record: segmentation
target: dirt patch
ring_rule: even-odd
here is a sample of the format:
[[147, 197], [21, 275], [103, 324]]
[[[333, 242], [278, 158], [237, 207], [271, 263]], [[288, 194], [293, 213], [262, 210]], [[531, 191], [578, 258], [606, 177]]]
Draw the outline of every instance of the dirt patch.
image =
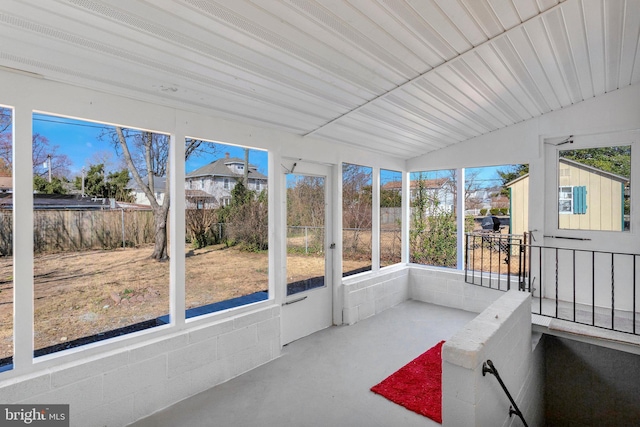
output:
[[[137, 249], [100, 250], [37, 256], [34, 260], [34, 348], [39, 349], [122, 328], [169, 314], [169, 263], [150, 260], [151, 246]], [[186, 246], [186, 308], [193, 308], [250, 294], [268, 289], [268, 254], [246, 252], [218, 245], [196, 250]], [[11, 258], [0, 258], [0, 358], [11, 356], [13, 352], [12, 332], [13, 306], [13, 267]], [[297, 281], [323, 274], [323, 255], [288, 255], [288, 282]], [[363, 261], [345, 261], [345, 269], [355, 269], [364, 266]]]

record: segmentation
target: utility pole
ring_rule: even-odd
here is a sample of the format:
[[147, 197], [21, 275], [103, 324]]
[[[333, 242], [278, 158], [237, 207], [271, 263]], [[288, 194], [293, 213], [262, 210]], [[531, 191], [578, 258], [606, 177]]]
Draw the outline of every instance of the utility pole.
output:
[[51, 183], [52, 181], [52, 176], [51, 165], [52, 161], [50, 153], [48, 156], [47, 154], [48, 170], [48, 182]]

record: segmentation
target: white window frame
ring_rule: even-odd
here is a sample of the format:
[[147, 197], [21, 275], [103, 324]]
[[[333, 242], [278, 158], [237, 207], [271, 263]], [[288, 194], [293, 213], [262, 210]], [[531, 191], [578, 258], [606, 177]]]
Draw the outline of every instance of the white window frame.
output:
[[[570, 214], [574, 213], [573, 186], [558, 186], [558, 213], [563, 215]], [[563, 202], [566, 202], [569, 201], [569, 211], [562, 209]], [[568, 193], [563, 191], [563, 189], [569, 189]], [[560, 196], [565, 195], [565, 198]]]

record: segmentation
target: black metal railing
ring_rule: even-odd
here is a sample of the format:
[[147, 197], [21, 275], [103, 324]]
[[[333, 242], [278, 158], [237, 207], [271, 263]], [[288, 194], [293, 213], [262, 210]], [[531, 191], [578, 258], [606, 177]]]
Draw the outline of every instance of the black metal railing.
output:
[[511, 403], [509, 410], [509, 414], [510, 418], [514, 413], [520, 418], [523, 423], [525, 427], [529, 427], [528, 426], [522, 413], [515, 402], [503, 381], [494, 365], [491, 360], [487, 360], [487, 361], [483, 363], [482, 374], [484, 377], [488, 373], [494, 375]]
[[[530, 270], [528, 273], [527, 284], [528, 289], [534, 288], [532, 294], [534, 301], [532, 312], [540, 315], [620, 332], [639, 334], [638, 319], [638, 296], [637, 270], [640, 254], [624, 253], [531, 245], [528, 249]], [[537, 278], [538, 284], [533, 285]]]
[[527, 262], [526, 249], [526, 235], [503, 234], [489, 231], [490, 232], [467, 233], [465, 237], [465, 282], [505, 291], [510, 290], [512, 285], [516, 284], [521, 290], [526, 283]]
[[517, 284], [518, 289], [530, 292], [533, 298], [532, 311], [535, 314], [625, 333], [640, 334], [639, 303], [637, 271], [640, 260], [639, 254], [534, 245], [527, 243], [527, 236], [502, 235], [495, 233], [471, 233], [466, 235], [465, 281], [469, 283], [504, 291], [511, 289], [512, 285]]

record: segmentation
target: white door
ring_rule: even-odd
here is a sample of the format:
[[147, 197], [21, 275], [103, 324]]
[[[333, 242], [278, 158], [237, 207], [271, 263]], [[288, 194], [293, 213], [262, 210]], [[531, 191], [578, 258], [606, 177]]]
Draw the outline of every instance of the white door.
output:
[[285, 228], [287, 247], [286, 263], [287, 267], [286, 284], [286, 295], [282, 309], [282, 343], [286, 344], [332, 325], [331, 244], [331, 234], [329, 228], [330, 170], [327, 166], [313, 165], [301, 165], [299, 162], [294, 172], [286, 174], [286, 204], [287, 224]]

